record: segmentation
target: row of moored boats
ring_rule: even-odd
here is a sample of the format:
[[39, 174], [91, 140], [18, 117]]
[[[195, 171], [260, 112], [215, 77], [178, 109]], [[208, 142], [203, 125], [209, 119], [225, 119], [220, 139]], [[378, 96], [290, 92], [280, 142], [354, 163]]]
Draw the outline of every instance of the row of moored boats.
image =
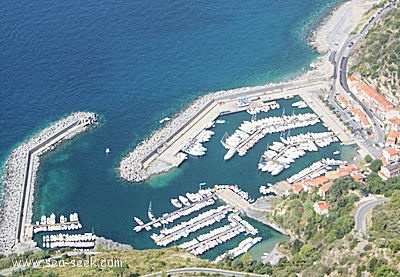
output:
[[51, 235], [47, 235], [42, 238], [43, 242], [42, 246], [45, 248], [70, 247], [75, 248], [89, 248], [94, 247], [96, 239], [96, 237], [93, 233], [75, 234], [64, 234], [60, 233], [60, 234]]
[[240, 242], [238, 246], [232, 249], [217, 257], [214, 262], [218, 262], [227, 259], [233, 259], [237, 257], [242, 254], [246, 253], [250, 248], [262, 240], [262, 237], [257, 237], [255, 238], [249, 237]]
[[292, 103], [292, 107], [296, 107], [302, 109], [302, 108], [306, 108], [309, 106], [303, 101], [302, 100]]
[[235, 213], [230, 213], [228, 217], [229, 224], [218, 228], [216, 228], [207, 233], [200, 235], [196, 238], [190, 241], [183, 243], [178, 247], [185, 249], [189, 251], [195, 255], [200, 255], [213, 248], [234, 238], [242, 233], [250, 233], [255, 234], [259, 231], [256, 229], [243, 219], [242, 219]]
[[316, 178], [324, 174], [330, 169], [331, 169], [331, 166], [336, 166], [343, 165], [347, 163], [346, 161], [338, 160], [327, 158], [320, 160], [305, 168], [296, 174], [286, 179], [290, 183], [295, 183], [300, 181], [306, 178], [312, 178], [310, 179]]
[[68, 218], [63, 215], [60, 216], [60, 218], [59, 222], [56, 222], [56, 217], [54, 213], [53, 213], [48, 217], [42, 215], [40, 222], [38, 220], [33, 226], [33, 231], [34, 233], [50, 231], [69, 230], [75, 230], [80, 229], [83, 227], [82, 226], [79, 222], [79, 218], [77, 213], [71, 213], [69, 216], [69, 220], [68, 222]]
[[[153, 215], [148, 212], [148, 217], [152, 221], [146, 224], [138, 217], [134, 217], [134, 219], [138, 225], [134, 229], [137, 233], [144, 229], [148, 231], [152, 229], [152, 227], [157, 228], [162, 226], [162, 224], [168, 224], [173, 222], [183, 216], [186, 216], [192, 213], [200, 210], [208, 206], [215, 204], [212, 191], [209, 189], [201, 189], [196, 193], [186, 193], [187, 198], [183, 196], [178, 196], [178, 199], [172, 198], [171, 203], [176, 207], [180, 209], [171, 213], [164, 213], [161, 217], [157, 218]], [[192, 203], [189, 202], [192, 201]]]
[[184, 146], [183, 146], [181, 150], [185, 153], [194, 156], [202, 156], [206, 154], [207, 148], [202, 145], [202, 143], [209, 141], [214, 132], [211, 130], [203, 129], [195, 138], [190, 141]]
[[337, 137], [335, 136], [333, 132], [323, 132], [315, 133], [309, 132], [304, 134], [300, 134], [296, 136], [280, 137], [281, 141], [274, 141], [263, 154], [260, 162], [258, 165], [258, 169], [264, 172], [269, 172], [273, 176], [277, 175], [287, 168], [299, 158], [305, 155], [307, 151], [318, 151], [317, 145], [322, 148], [327, 146], [334, 142], [338, 141]]
[[[180, 244], [179, 247], [187, 250], [196, 255], [200, 255], [213, 248], [228, 241], [241, 234], [257, 234], [258, 230], [237, 214], [237, 210], [227, 205], [221, 206], [204, 211], [188, 220], [182, 221], [171, 227], [166, 227], [167, 223], [171, 223], [180, 216], [187, 215], [194, 211], [193, 208], [204, 203], [215, 202], [213, 197], [215, 192], [222, 189], [228, 189], [232, 191], [243, 199], [250, 200], [248, 193], [241, 190], [235, 185], [216, 185], [213, 189], [200, 190], [196, 193], [187, 193], [183, 196], [175, 198], [182, 207], [178, 210], [157, 219], [156, 223], [163, 223], [163, 228], [157, 233], [151, 234], [151, 238], [158, 246], [167, 246], [184, 238], [200, 230], [211, 226], [227, 218], [229, 224], [210, 230], [206, 233], [201, 234], [189, 241]], [[139, 225], [134, 228], [142, 228], [149, 227], [156, 222], [144, 223], [135, 219]], [[248, 250], [247, 246], [240, 245], [241, 250], [246, 249]], [[239, 256], [240, 250], [235, 250]]]
[[260, 112], [267, 112], [271, 110], [278, 109], [280, 108], [280, 104], [279, 103], [275, 101], [270, 101], [272, 102], [266, 102], [261, 106], [256, 107], [248, 109], [247, 112], [252, 115], [255, 115], [259, 113]]
[[276, 116], [250, 121], [244, 121], [234, 133], [229, 137], [226, 133], [221, 140], [222, 145], [228, 150], [224, 157], [225, 161], [231, 158], [238, 152], [240, 156], [245, 155], [250, 148], [267, 134], [283, 132], [291, 129], [304, 127], [316, 124], [320, 121], [317, 115], [313, 113], [306, 113], [302, 114], [284, 115], [280, 117]]
[[179, 224], [174, 226], [170, 228], [165, 228], [160, 231], [160, 235], [155, 233], [150, 236], [158, 246], [165, 246], [184, 237], [188, 237], [190, 233], [195, 232], [205, 227], [211, 226], [216, 222], [218, 222], [222, 220], [231, 209], [227, 206], [219, 206], [219, 207], [204, 212], [191, 219], [188, 221], [184, 221]]

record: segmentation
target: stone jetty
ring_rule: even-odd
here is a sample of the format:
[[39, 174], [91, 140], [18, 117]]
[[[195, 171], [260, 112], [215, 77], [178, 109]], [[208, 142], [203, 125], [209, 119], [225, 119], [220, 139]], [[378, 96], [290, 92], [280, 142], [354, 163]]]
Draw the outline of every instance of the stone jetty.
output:
[[36, 178], [36, 173], [39, 166], [40, 155], [50, 150], [63, 141], [67, 139], [71, 139], [80, 133], [85, 131], [98, 122], [98, 118], [96, 114], [88, 112], [76, 112], [46, 128], [22, 144], [12, 151], [5, 164], [4, 173], [2, 179], [2, 199], [0, 213], [0, 254], [7, 255], [16, 252], [23, 252], [32, 248], [36, 245], [32, 240], [32, 234], [33, 230], [31, 224], [34, 189]]

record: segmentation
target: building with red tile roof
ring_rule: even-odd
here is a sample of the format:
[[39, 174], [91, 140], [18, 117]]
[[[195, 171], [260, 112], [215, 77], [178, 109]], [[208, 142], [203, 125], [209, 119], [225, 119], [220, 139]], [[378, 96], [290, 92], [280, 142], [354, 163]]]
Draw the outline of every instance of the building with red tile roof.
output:
[[385, 146], [394, 147], [400, 144], [400, 132], [392, 131], [390, 131], [387, 136], [386, 139]]
[[400, 164], [399, 162], [395, 162], [395, 163], [384, 165], [386, 166], [382, 166], [381, 170], [378, 173], [380, 177], [384, 180], [386, 180], [394, 176], [396, 176], [400, 174]]
[[298, 183], [300, 182], [293, 184], [292, 183], [291, 188], [293, 193], [298, 195], [302, 194], [301, 193], [304, 189], [302, 183]]
[[338, 169], [337, 167], [338, 176], [341, 177], [349, 176], [353, 173], [357, 172], [357, 171], [361, 170], [361, 167], [353, 164], [349, 164], [349, 165], [339, 167]]
[[351, 174], [351, 176], [354, 180], [354, 181], [362, 183], [364, 183], [364, 176], [361, 174], [357, 172], [358, 173]]
[[366, 103], [369, 108], [376, 112], [378, 112], [383, 116], [389, 111], [393, 109], [394, 105], [383, 95], [378, 93], [375, 89], [367, 85], [366, 85], [359, 81], [352, 75], [349, 79], [349, 86], [350, 90], [354, 93], [365, 103]]
[[314, 206], [314, 210], [317, 214], [322, 215], [328, 214], [329, 210], [329, 204], [326, 203], [326, 201], [321, 201], [314, 203], [313, 208]]
[[400, 132], [400, 118], [398, 117], [394, 117], [387, 120], [387, 122], [388, 126], [390, 130], [398, 132], [399, 130]]
[[325, 198], [330, 188], [334, 183], [333, 181], [330, 181], [320, 187], [318, 193], [318, 195], [324, 198]]
[[314, 179], [309, 179], [311, 180], [307, 181], [313, 185], [315, 186], [313, 187], [317, 187], [329, 181], [329, 179], [324, 175], [322, 176], [320, 176]]
[[391, 147], [389, 148], [387, 148], [382, 151], [382, 157], [385, 159], [382, 159], [382, 162], [386, 162], [386, 164], [393, 163], [398, 161], [400, 156], [400, 149], [395, 148]]
[[349, 106], [349, 102], [346, 100], [342, 94], [338, 94], [336, 97], [336, 100], [340, 106], [344, 109], [348, 107]]
[[349, 111], [354, 114], [356, 120], [361, 122], [362, 126], [365, 128], [371, 127], [371, 124], [368, 119], [365, 113], [365, 112], [358, 108], [353, 108]]
[[333, 180], [340, 177], [351, 176], [358, 182], [363, 182], [363, 176], [358, 172], [361, 170], [361, 166], [356, 165], [352, 164], [348, 164], [350, 165], [341, 166], [335, 170], [332, 170], [325, 173], [325, 175], [314, 178], [307, 178], [298, 182], [292, 184], [291, 189], [294, 194], [300, 195], [303, 191], [308, 192], [313, 190], [318, 187], [320, 187], [318, 193], [321, 197], [325, 197], [328, 191], [333, 184]]
[[329, 182], [330, 179], [328, 177], [324, 176], [319, 176], [319, 177], [311, 179], [312, 178], [307, 178], [301, 181], [295, 183], [291, 185], [292, 192], [298, 195], [303, 191], [309, 192], [322, 185], [328, 182]]

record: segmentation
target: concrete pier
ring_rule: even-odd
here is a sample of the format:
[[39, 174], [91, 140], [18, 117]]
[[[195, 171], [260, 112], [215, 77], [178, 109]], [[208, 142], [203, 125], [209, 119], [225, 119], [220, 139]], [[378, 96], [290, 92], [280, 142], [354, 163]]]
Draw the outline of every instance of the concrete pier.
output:
[[36, 178], [36, 173], [39, 166], [39, 159], [40, 155], [52, 149], [57, 145], [66, 139], [70, 139], [83, 132], [92, 125], [97, 123], [97, 115], [87, 112], [77, 112], [51, 125], [27, 141], [23, 143], [11, 153], [5, 165], [5, 173], [2, 180], [3, 188], [3, 197], [1, 205], [0, 220], [0, 253], [7, 255], [16, 252], [17, 253], [32, 249], [35, 245], [32, 239], [33, 233], [33, 229], [31, 224], [34, 189]]
[[[269, 84], [264, 86], [244, 88], [226, 91], [217, 92], [203, 96], [196, 100], [164, 126], [150, 135], [150, 137], [142, 142], [121, 161], [119, 170], [121, 177], [129, 181], [138, 182], [145, 181], [153, 175], [168, 171], [175, 167], [178, 167], [186, 158], [186, 154], [180, 152], [183, 146], [189, 141], [195, 137], [213, 121], [219, 116], [223, 114], [238, 112], [263, 105], [265, 102], [296, 95], [300, 95], [303, 99], [340, 139], [344, 144], [352, 144], [353, 142], [350, 132], [345, 132], [346, 128], [327, 107], [326, 108], [318, 96], [321, 88], [329, 88], [330, 84], [328, 79], [319, 76], [318, 78], [298, 80], [285, 83]], [[246, 95], [250, 101], [249, 106], [243, 107], [238, 106], [237, 98]]]

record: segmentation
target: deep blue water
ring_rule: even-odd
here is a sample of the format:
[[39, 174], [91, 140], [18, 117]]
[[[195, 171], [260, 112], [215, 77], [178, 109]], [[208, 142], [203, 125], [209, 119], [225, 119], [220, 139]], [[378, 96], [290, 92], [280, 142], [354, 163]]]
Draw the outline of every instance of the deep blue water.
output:
[[[306, 38], [323, 17], [339, 0], [235, 1], [111, 1], [35, 1], [4, 2], [0, 7], [0, 92], [2, 103], [0, 114], [0, 158], [3, 164], [11, 150], [28, 137], [50, 123], [73, 111], [86, 110], [100, 113], [102, 125], [47, 154], [40, 167], [35, 207], [35, 217], [53, 212], [57, 214], [78, 211], [87, 231], [94, 227], [96, 233], [118, 241], [130, 243], [137, 248], [152, 247], [147, 234], [135, 234], [130, 230], [134, 225], [132, 215], [144, 216], [150, 199], [156, 214], [172, 208], [168, 199], [184, 191], [195, 191], [199, 182], [206, 181], [210, 184], [231, 182], [239, 184], [254, 194], [265, 177], [250, 165], [243, 166], [239, 158], [223, 165], [217, 155], [224, 155], [217, 138], [209, 144], [216, 150], [205, 159], [191, 159], [173, 172], [153, 179], [149, 183], [129, 184], [119, 179], [116, 172], [120, 159], [140, 141], [159, 126], [158, 120], [166, 115], [171, 116], [197, 96], [213, 91], [260, 84], [284, 79], [302, 72], [318, 54], [307, 45]], [[249, 152], [247, 159], [258, 160], [260, 154]], [[233, 115], [227, 119], [237, 122], [243, 120], [241, 115]], [[107, 146], [112, 150], [108, 157], [103, 152]], [[261, 143], [256, 147], [260, 151], [266, 147]], [[223, 134], [225, 130], [221, 127], [216, 131]]]

